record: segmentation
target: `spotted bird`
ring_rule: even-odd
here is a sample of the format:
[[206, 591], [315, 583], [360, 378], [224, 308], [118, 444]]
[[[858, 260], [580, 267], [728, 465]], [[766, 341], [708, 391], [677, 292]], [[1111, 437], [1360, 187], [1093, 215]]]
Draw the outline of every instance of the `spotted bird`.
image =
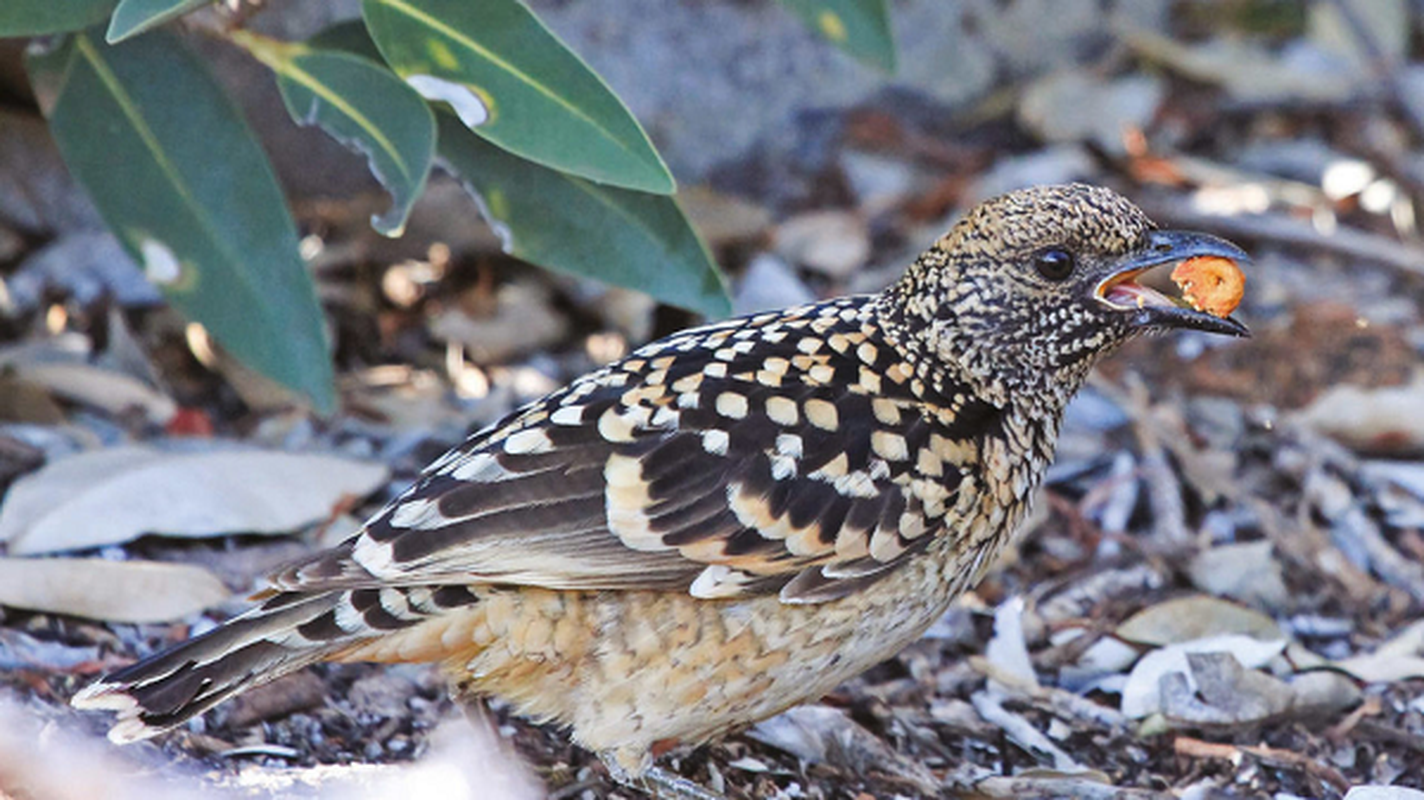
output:
[[1240, 323], [1198, 311], [1135, 281], [1147, 269], [1202, 255], [1245, 261], [1242, 250], [1210, 235], [1159, 230], [1137, 207], [1108, 189], [1069, 184], [1014, 191], [973, 208], [884, 291], [715, 322], [655, 341], [482, 429], [429, 466], [416, 482], [345, 542], [278, 573], [258, 607], [218, 628], [104, 678], [74, 697], [75, 706], [118, 711], [110, 737], [122, 743], [160, 734], [238, 693], [318, 661], [436, 661], [469, 692], [504, 698], [522, 715], [566, 726], [577, 743], [602, 755], [615, 777], [669, 795], [697, 796], [698, 788], [656, 767], [652, 753], [670, 742], [699, 743], [817, 697], [916, 640], [1009, 544], [1050, 461], [1065, 406], [1096, 362], [1138, 334], [1181, 328], [1244, 336]]

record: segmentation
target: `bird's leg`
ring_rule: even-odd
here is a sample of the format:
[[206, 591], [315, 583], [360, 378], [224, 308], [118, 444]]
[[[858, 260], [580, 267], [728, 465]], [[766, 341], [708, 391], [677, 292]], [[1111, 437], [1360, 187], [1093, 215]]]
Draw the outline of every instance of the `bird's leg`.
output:
[[[618, 784], [650, 795], [658, 800], [726, 800], [723, 796], [715, 793], [695, 782], [649, 763], [637, 775], [625, 767], [616, 751], [600, 753], [600, 757], [609, 771], [610, 777]], [[645, 762], [651, 762], [650, 758], [644, 757]]]

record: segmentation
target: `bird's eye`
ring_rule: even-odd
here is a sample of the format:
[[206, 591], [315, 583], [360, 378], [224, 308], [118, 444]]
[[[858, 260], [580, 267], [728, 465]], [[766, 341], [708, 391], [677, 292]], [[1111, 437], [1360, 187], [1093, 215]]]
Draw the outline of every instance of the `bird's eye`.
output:
[[1038, 253], [1035, 260], [1035, 266], [1040, 275], [1049, 280], [1056, 281], [1061, 281], [1070, 276], [1075, 264], [1075, 260], [1071, 252], [1064, 249], [1055, 247], [1046, 249]]

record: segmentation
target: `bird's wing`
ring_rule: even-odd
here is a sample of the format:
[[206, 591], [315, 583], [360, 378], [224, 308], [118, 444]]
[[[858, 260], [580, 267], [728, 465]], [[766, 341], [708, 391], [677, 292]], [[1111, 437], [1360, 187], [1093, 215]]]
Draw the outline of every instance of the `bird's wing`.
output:
[[960, 495], [974, 447], [935, 420], [909, 390], [910, 373], [849, 303], [819, 305], [771, 322], [760, 317], [723, 323], [662, 340], [510, 416], [432, 464], [418, 482], [342, 547], [274, 578], [281, 589], [314, 589], [367, 582], [417, 584], [476, 580], [564, 589], [651, 589], [687, 591], [706, 598], [777, 592], [788, 602], [817, 602], [841, 597], [881, 577], [968, 513]]

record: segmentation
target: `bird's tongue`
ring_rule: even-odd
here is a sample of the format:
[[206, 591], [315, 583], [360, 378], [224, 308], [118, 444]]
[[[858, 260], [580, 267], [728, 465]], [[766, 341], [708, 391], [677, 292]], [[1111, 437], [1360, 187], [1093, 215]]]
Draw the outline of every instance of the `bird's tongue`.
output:
[[1173, 300], [1156, 290], [1139, 284], [1130, 278], [1109, 286], [1102, 296], [1109, 302], [1124, 307], [1173, 306], [1178, 305]]

